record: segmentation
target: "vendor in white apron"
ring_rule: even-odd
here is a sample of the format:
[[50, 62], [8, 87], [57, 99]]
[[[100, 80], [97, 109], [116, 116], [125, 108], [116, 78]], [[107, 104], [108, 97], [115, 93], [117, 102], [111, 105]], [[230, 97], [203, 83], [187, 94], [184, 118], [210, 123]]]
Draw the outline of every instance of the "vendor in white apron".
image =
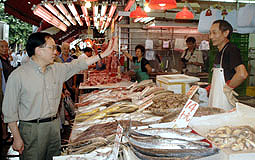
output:
[[134, 64], [134, 69], [136, 77], [136, 79], [138, 82], [149, 79], [149, 73], [152, 72], [152, 69], [149, 63], [149, 61], [144, 58], [143, 57], [145, 53], [145, 49], [144, 46], [140, 45], [137, 45], [135, 48], [136, 57], [134, 57], [128, 53], [124, 51], [123, 52], [125, 56], [131, 60]]
[[233, 89], [237, 87], [247, 78], [248, 74], [244, 65], [241, 58], [240, 51], [237, 47], [229, 42], [233, 29], [231, 25], [227, 21], [223, 20], [217, 20], [213, 22], [213, 23], [210, 29], [210, 34], [209, 36], [211, 40], [213, 45], [217, 47], [219, 51], [215, 58], [215, 64], [213, 72], [212, 84], [209, 97], [209, 106], [221, 108], [228, 110], [234, 107], [237, 100], [234, 96], [239, 95]]

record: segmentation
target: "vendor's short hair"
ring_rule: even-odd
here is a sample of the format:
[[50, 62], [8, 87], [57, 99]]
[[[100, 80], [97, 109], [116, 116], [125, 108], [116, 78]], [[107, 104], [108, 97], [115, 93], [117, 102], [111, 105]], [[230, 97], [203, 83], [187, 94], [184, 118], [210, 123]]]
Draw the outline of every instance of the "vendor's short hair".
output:
[[189, 37], [186, 39], [186, 43], [189, 43], [190, 42], [194, 44], [195, 42], [196, 44], [196, 39], [193, 37]]
[[227, 37], [230, 41], [231, 36], [233, 32], [233, 28], [231, 24], [228, 22], [224, 20], [217, 20], [213, 22], [213, 24], [217, 24], [218, 22], [219, 26], [219, 30], [222, 32], [229, 30], [229, 33]]
[[47, 38], [51, 37], [52, 39], [52, 37], [49, 33], [43, 32], [35, 32], [37, 33], [32, 33], [28, 38], [26, 46], [27, 53], [29, 57], [33, 56], [35, 53], [35, 48], [43, 45], [46, 43], [46, 38], [49, 37]]
[[92, 52], [93, 51], [92, 48], [88, 47], [87, 47], [83, 50], [85, 54], [85, 52]]
[[142, 53], [143, 56], [145, 53], [145, 47], [142, 45], [138, 45], [135, 47], [135, 51], [138, 49], [140, 49]]

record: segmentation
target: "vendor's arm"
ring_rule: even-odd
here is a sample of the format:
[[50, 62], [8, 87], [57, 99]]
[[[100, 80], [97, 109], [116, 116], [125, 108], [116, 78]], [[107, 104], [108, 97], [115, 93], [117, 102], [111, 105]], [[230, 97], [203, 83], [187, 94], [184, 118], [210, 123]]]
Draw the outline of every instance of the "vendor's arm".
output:
[[127, 52], [125, 51], [123, 51], [124, 55], [131, 61], [133, 61], [133, 56]]
[[152, 72], [152, 67], [148, 64], [146, 64], [145, 67], [147, 70], [147, 72], [148, 74]]
[[8, 123], [8, 125], [13, 135], [14, 141], [13, 140], [13, 144], [12, 146], [14, 150], [19, 152], [19, 154], [23, 154], [22, 153], [24, 149], [24, 143], [20, 135], [20, 133], [18, 129], [17, 122], [15, 121], [16, 122], [12, 122]]
[[246, 69], [244, 65], [242, 64], [241, 64], [236, 67], [235, 68], [236, 73], [234, 75], [228, 84], [230, 87], [235, 88], [239, 86], [248, 76], [247, 70]]

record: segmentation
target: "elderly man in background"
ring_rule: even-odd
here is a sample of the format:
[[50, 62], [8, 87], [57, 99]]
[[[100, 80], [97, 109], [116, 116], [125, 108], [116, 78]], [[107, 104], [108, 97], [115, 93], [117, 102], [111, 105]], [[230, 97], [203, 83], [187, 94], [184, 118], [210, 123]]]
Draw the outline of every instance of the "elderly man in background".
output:
[[[0, 69], [1, 73], [0, 80], [0, 108], [1, 118], [3, 118], [2, 112], [2, 108], [3, 94], [4, 94], [7, 80], [10, 74], [15, 68], [11, 66], [9, 59], [9, 49], [7, 41], [3, 40], [0, 40]], [[2, 140], [3, 144], [12, 144], [12, 140], [11, 135], [12, 134], [8, 133], [7, 124], [5, 123], [1, 123], [2, 128], [1, 133], [2, 131]]]

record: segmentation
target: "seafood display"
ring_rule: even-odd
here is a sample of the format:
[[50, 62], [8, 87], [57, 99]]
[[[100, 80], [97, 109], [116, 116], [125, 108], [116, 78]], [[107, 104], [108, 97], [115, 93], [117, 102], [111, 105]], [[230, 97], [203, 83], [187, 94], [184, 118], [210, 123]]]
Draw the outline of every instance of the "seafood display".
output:
[[152, 102], [153, 100], [153, 104], [151, 106], [146, 109], [150, 110], [153, 113], [157, 115], [164, 115], [167, 113], [177, 110], [181, 110], [184, 106], [188, 99], [188, 96], [187, 96], [183, 94], [175, 94], [172, 92], [163, 92], [153, 97]]
[[[112, 152], [116, 137], [118, 123], [123, 127], [123, 136], [120, 144], [118, 160], [137, 160], [141, 159], [150, 160], [174, 160], [197, 159], [218, 154], [220, 148], [228, 148], [234, 151], [245, 151], [254, 150], [255, 146], [255, 133], [253, 129], [247, 126], [233, 127], [228, 126], [212, 130], [207, 135], [201, 134], [197, 134], [189, 127], [180, 129], [172, 128], [175, 120], [178, 116], [188, 100], [188, 96], [181, 94], [176, 94], [163, 88], [157, 86], [150, 79], [139, 83], [135, 83], [127, 88], [115, 88], [100, 90], [96, 90], [88, 94], [80, 95], [79, 101], [76, 105], [76, 115], [69, 142], [65, 147], [65, 154], [70, 155], [84, 155], [88, 159], [95, 159], [94, 157], [101, 157], [101, 159], [107, 159]], [[199, 107], [194, 116], [197, 117], [222, 113], [226, 111], [218, 108], [208, 107]], [[107, 151], [103, 152], [99, 150], [107, 147]], [[161, 125], [165, 122], [165, 127]]]
[[173, 159], [194, 159], [212, 155], [218, 153], [218, 149], [214, 148], [210, 148], [210, 146], [207, 142], [199, 141], [205, 138], [193, 133], [181, 132], [185, 130], [158, 128], [154, 129], [148, 129], [134, 130], [130, 132], [128, 139], [131, 149], [138, 158], [143, 159], [164, 159], [168, 160]]
[[148, 129], [134, 130], [131, 133], [135, 135], [150, 136], [155, 136], [163, 138], [169, 138], [180, 139], [192, 141], [197, 141], [205, 139], [205, 138], [197, 134], [191, 133], [192, 132], [186, 133], [188, 132], [183, 132], [182, 130], [167, 128], [146, 128]]
[[[194, 116], [195, 117], [199, 117], [204, 116], [217, 114], [226, 112], [225, 111], [225, 110], [219, 108], [211, 107], [199, 107]], [[175, 110], [171, 112], [164, 115], [160, 121], [161, 122], [170, 122], [176, 119], [181, 111], [183, 109], [181, 108], [176, 108]]]
[[255, 133], [254, 129], [249, 126], [243, 126], [235, 127], [225, 126], [223, 127], [218, 128], [215, 130], [211, 130], [207, 135], [207, 139], [209, 140], [219, 148], [229, 148], [233, 151], [240, 151], [255, 150]]

